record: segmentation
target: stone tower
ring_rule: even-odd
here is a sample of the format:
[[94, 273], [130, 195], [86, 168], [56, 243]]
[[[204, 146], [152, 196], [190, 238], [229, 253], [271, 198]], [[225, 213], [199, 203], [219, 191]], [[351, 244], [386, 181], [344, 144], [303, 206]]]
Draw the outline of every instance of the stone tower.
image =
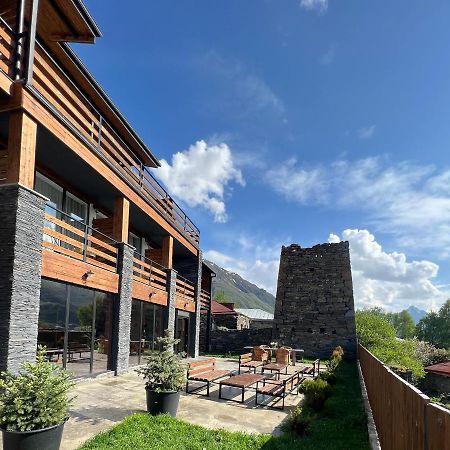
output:
[[347, 358], [356, 357], [356, 330], [351, 268], [348, 241], [339, 243], [323, 244], [303, 249], [298, 245], [294, 244], [287, 247], [282, 246], [278, 279], [273, 334], [273, 338], [281, 344], [304, 349], [306, 357], [329, 358], [333, 349], [339, 345], [343, 347]]

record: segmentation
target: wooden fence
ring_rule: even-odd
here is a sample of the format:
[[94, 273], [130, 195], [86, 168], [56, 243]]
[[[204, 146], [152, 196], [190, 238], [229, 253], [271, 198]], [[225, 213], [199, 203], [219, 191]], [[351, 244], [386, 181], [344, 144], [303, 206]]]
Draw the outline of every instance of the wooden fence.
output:
[[359, 358], [361, 367], [381, 446], [382, 450], [450, 450], [450, 411], [431, 402], [427, 396], [393, 372], [365, 348], [359, 345]]

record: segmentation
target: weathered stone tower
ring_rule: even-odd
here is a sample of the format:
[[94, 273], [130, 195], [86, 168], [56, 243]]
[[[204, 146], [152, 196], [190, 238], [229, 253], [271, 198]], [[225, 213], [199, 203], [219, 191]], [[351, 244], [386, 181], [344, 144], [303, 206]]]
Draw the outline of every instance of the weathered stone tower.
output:
[[323, 244], [303, 249], [298, 245], [294, 244], [288, 247], [282, 247], [278, 279], [273, 334], [274, 340], [291, 347], [304, 349], [306, 357], [328, 358], [335, 347], [340, 344], [344, 349], [346, 357], [352, 358], [356, 356], [356, 330], [351, 268], [348, 241], [330, 244]]

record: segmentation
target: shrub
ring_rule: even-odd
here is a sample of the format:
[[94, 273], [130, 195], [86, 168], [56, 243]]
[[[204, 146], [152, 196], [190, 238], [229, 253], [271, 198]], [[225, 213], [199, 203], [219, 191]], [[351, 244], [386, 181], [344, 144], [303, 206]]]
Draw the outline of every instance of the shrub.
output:
[[299, 390], [305, 397], [305, 403], [316, 411], [320, 410], [323, 406], [326, 400], [331, 394], [331, 386], [325, 381], [321, 379], [314, 380], [306, 380], [300, 385]]
[[308, 409], [303, 407], [298, 406], [293, 409], [286, 422], [286, 423], [283, 427], [284, 431], [287, 431], [291, 433], [299, 436], [303, 436], [306, 432], [312, 421], [316, 418], [312, 411]]
[[319, 373], [318, 378], [332, 385], [333, 384], [336, 382], [336, 375], [333, 371], [327, 370]]
[[10, 372], [4, 372], [0, 374], [0, 390], [2, 394], [0, 398], [0, 426], [9, 431], [30, 431], [42, 429], [61, 424], [68, 418], [68, 410], [72, 400], [68, 398], [68, 394], [74, 385], [69, 374], [57, 365], [46, 361], [46, 348], [39, 345], [35, 363], [27, 362], [23, 363], [17, 375]]
[[436, 364], [450, 360], [450, 350], [445, 349], [437, 348], [432, 344], [427, 342], [416, 339], [411, 339], [410, 341], [414, 348], [413, 351], [413, 357], [420, 361], [425, 367], [429, 365]]
[[341, 346], [337, 346], [333, 352], [332, 357], [340, 357], [342, 360], [342, 358], [344, 355], [344, 351], [342, 347]]
[[177, 391], [183, 386], [185, 379], [185, 368], [181, 363], [179, 357], [173, 352], [174, 346], [180, 341], [171, 337], [168, 330], [166, 330], [164, 337], [159, 337], [155, 340], [161, 347], [161, 351], [153, 353], [147, 357], [147, 364], [142, 368], [136, 370], [137, 373], [143, 377], [146, 382], [146, 388], [158, 392]]

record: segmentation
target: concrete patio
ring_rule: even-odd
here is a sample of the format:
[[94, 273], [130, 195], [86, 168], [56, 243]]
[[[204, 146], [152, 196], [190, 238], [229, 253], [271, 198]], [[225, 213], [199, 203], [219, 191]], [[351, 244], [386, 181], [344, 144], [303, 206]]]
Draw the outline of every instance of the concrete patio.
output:
[[[146, 411], [146, 401], [143, 381], [133, 370], [126, 374], [118, 377], [99, 378], [80, 383], [76, 387], [75, 392], [76, 398], [64, 431], [62, 450], [72, 450], [77, 448], [85, 441], [100, 432], [107, 430], [132, 413]], [[210, 398], [192, 394], [182, 394], [177, 417], [185, 421], [210, 428], [223, 428], [229, 431], [241, 431], [251, 433], [259, 433], [276, 435], [280, 433], [280, 425], [292, 409], [301, 399], [301, 395], [289, 395], [286, 400], [286, 406], [284, 411], [271, 409], [261, 406], [255, 407], [254, 391], [247, 390], [243, 404], [218, 399], [218, 385], [212, 385]], [[237, 370], [237, 361], [222, 359], [217, 359], [217, 366], [221, 369]], [[240, 389], [223, 387], [223, 394], [228, 397], [240, 399]], [[288, 367], [293, 373], [294, 367]]]

